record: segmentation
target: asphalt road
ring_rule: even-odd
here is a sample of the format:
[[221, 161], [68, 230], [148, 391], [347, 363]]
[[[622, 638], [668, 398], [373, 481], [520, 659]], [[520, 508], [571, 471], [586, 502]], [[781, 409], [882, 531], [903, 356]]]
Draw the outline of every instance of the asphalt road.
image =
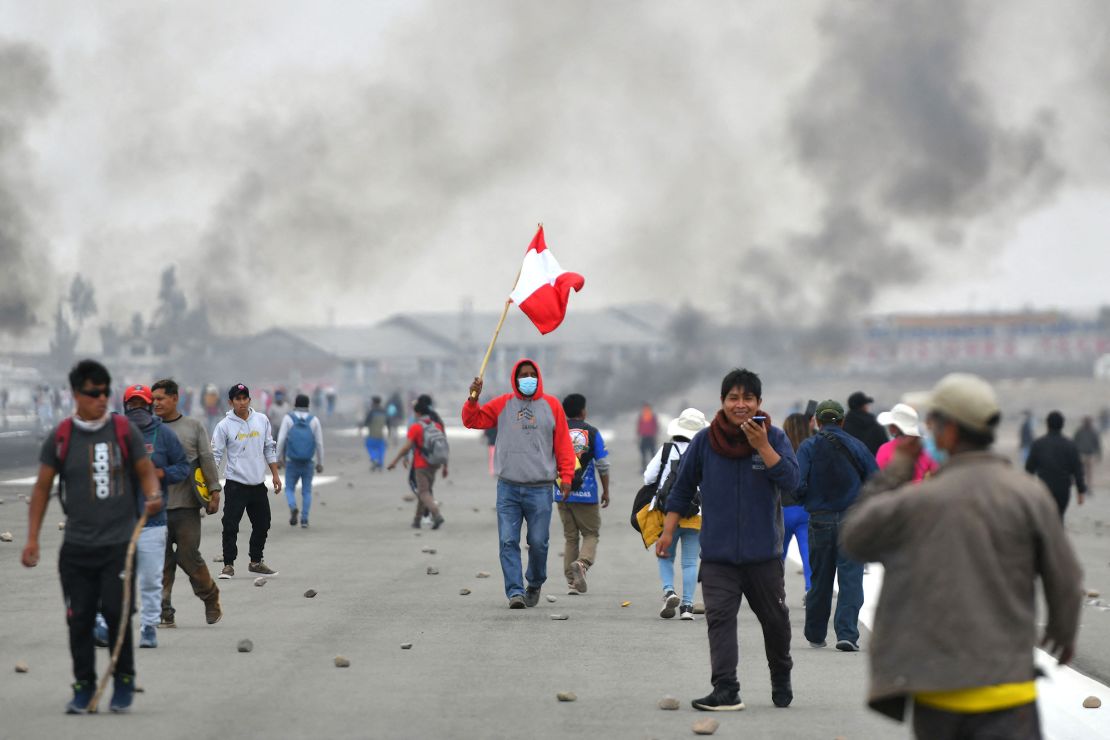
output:
[[[436, 484], [447, 522], [440, 531], [413, 531], [404, 472], [371, 475], [358, 439], [329, 435], [328, 474], [338, 479], [318, 489], [309, 530], [288, 526], [284, 497], [271, 499], [274, 519], [265, 560], [281, 573], [259, 589], [246, 576], [220, 582], [225, 618], [214, 627], [204, 624], [203, 609], [178, 574], [178, 629], [160, 631], [157, 650], [136, 650], [139, 694], [131, 716], [63, 716], [71, 679], [63, 609], [54, 555], [61, 542], [61, 511], [52, 505], [43, 532], [44, 563], [31, 571], [18, 564], [26, 528], [26, 507], [16, 496], [29, 488], [0, 485], [0, 531], [11, 530], [16, 539], [0, 548], [0, 738], [104, 737], [215, 738], [242, 737], [403, 738], [665, 738], [690, 736], [692, 722], [705, 716], [688, 705], [710, 689], [705, 621], [660, 620], [656, 562], [627, 523], [629, 501], [637, 486], [637, 459], [630, 445], [613, 444], [614, 505], [605, 512], [598, 563], [589, 573], [589, 594], [569, 598], [561, 586], [561, 524], [553, 520], [548, 589], [558, 602], [523, 611], [508, 611], [499, 572], [493, 483], [485, 468], [485, 448], [477, 440], [454, 439], [451, 477]], [[867, 655], [810, 649], [801, 634], [803, 578], [788, 566], [787, 593], [792, 608], [795, 703], [788, 709], [773, 708], [758, 622], [745, 605], [741, 615], [741, 684], [747, 711], [718, 715], [721, 737], [892, 738], [909, 736], [905, 728], [869, 712], [864, 705]], [[1092, 587], [1108, 591], [1105, 525], [1110, 523], [1110, 488], [1070, 520]], [[1110, 646], [1105, 636], [1110, 613], [1086, 608], [1079, 667], [1106, 678]], [[219, 517], [205, 519], [202, 551], [210, 563], [219, 552]], [[5, 464], [0, 480], [32, 475], [33, 463]], [[683, 701], [680, 711], [660, 711], [655, 704], [667, 693]], [[253, 653], [237, 653], [236, 644], [245, 637], [254, 641]], [[557, 702], [558, 691], [575, 691], [576, 703]], [[20, 659], [31, 665], [29, 674], [15, 674], [11, 668]], [[341, 653], [352, 661], [349, 668], [335, 668], [333, 658]], [[239, 545], [245, 551], [248, 525], [244, 518]], [[553, 612], [570, 615], [567, 621], [551, 621]], [[320, 592], [313, 600], [302, 596], [310, 588]]]

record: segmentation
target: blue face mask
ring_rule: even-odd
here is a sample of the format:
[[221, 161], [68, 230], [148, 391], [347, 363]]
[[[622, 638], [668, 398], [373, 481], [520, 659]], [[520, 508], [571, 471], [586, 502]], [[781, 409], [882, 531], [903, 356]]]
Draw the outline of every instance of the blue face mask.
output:
[[523, 377], [517, 379], [517, 386], [521, 394], [525, 396], [530, 396], [534, 394], [538, 387], [538, 378], [532, 377]]
[[942, 465], [948, 461], [949, 457], [949, 452], [937, 448], [935, 439], [931, 430], [927, 430], [924, 434], [922, 438], [924, 449], [930, 457], [940, 465]]

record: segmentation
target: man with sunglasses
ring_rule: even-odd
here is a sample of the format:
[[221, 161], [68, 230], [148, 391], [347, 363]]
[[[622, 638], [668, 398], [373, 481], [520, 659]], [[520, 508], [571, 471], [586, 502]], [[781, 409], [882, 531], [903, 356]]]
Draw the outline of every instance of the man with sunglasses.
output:
[[40, 560], [39, 534], [56, 474], [61, 480], [59, 495], [67, 516], [59, 562], [75, 681], [73, 698], [66, 707], [67, 713], [85, 713], [96, 686], [94, 626], [98, 606], [103, 610], [113, 645], [121, 628], [125, 636], [114, 674], [114, 691], [109, 708], [114, 712], [129, 711], [136, 681], [129, 615], [122, 613], [123, 586], [119, 574], [125, 570], [127, 548], [143, 501], [135, 487], [140, 487], [148, 516], [156, 514], [162, 507], [160, 484], [139, 430], [124, 419], [108, 412], [111, 379], [106, 367], [92, 360], [82, 360], [70, 371], [69, 380], [75, 403], [75, 415], [62, 421], [43, 443], [29, 511], [28, 540], [21, 557], [25, 567], [35, 567]]

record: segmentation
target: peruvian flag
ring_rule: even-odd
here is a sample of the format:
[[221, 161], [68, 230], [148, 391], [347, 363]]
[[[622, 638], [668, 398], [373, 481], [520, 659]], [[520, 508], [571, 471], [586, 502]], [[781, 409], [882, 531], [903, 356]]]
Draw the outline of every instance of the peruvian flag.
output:
[[564, 321], [570, 290], [579, 291], [584, 285], [584, 278], [579, 274], [563, 270], [552, 253], [546, 247], [542, 224], [527, 250], [516, 287], [510, 295], [510, 300], [517, 304], [543, 335], [553, 331]]

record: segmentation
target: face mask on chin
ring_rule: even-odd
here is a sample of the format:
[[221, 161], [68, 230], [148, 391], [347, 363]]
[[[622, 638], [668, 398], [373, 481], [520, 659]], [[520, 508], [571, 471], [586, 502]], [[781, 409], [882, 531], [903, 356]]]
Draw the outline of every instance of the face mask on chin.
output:
[[524, 377], [517, 380], [517, 387], [521, 394], [525, 396], [532, 396], [536, 391], [538, 387], [538, 379], [534, 377]]

